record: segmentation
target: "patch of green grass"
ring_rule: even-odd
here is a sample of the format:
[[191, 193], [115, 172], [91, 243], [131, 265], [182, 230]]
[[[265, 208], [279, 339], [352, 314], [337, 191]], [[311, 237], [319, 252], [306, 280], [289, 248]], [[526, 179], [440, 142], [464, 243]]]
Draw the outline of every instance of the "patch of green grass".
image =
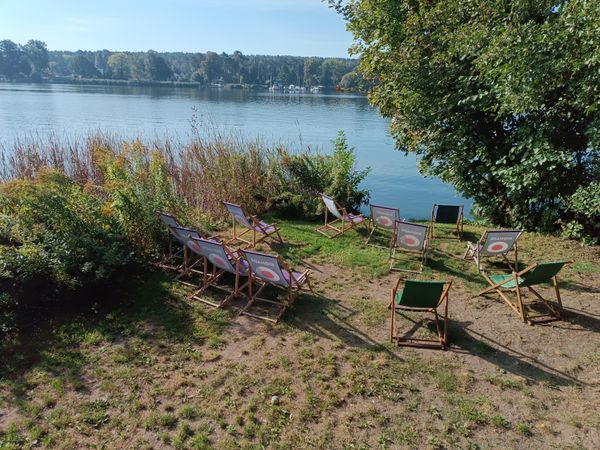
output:
[[530, 427], [528, 424], [524, 423], [520, 423], [515, 426], [516, 431], [522, 435], [527, 437], [532, 436], [532, 432]]
[[367, 233], [364, 229], [359, 228], [349, 231], [333, 239], [329, 239], [319, 233], [314, 229], [321, 224], [315, 222], [293, 221], [278, 219], [278, 223], [281, 227], [281, 234], [286, 244], [280, 245], [274, 245], [272, 248], [293, 264], [301, 264], [304, 259], [308, 258], [354, 269], [364, 275], [371, 277], [377, 277], [387, 273], [388, 249], [365, 245]]
[[590, 273], [595, 273], [600, 272], [600, 265], [590, 261], [576, 261], [571, 265], [572, 269], [579, 272]]

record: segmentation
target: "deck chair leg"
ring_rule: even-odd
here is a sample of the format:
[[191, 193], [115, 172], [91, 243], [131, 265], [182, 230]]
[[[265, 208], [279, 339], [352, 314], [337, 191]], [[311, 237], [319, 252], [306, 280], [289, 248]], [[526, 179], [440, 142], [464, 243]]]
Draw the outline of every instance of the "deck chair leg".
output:
[[369, 243], [372, 236], [375, 230], [375, 228], [373, 227], [368, 235], [368, 237], [366, 243], [367, 244]]
[[558, 305], [561, 311], [563, 310], [562, 301], [560, 294], [558, 283], [556, 276], [554, 276], [553, 278], [552, 276], [552, 281], [555, 291]]
[[[527, 318], [527, 314], [524, 307], [522, 299], [521, 292], [518, 286], [518, 284], [515, 290], [517, 299], [517, 306], [520, 313], [521, 318], [524, 322], [528, 322]], [[515, 276], [515, 281], [516, 279], [516, 274]]]

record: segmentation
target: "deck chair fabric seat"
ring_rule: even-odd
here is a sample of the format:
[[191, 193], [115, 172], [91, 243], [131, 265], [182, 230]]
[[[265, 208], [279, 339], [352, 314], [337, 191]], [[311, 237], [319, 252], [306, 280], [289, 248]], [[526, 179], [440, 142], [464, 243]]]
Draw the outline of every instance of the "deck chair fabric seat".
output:
[[[431, 234], [431, 240], [435, 239], [436, 235], [436, 229], [435, 224], [455, 224], [457, 237], [462, 240], [464, 216], [464, 205], [442, 205], [434, 204], [432, 209], [431, 222], [431, 226], [430, 230]], [[446, 238], [450, 238], [448, 235]]]
[[[274, 322], [278, 322], [283, 315], [293, 304], [299, 293], [305, 286], [312, 291], [309, 278], [311, 273], [308, 269], [303, 272], [291, 270], [281, 258], [276, 255], [247, 250], [239, 250], [250, 267], [250, 300], [241, 313], [249, 316]], [[287, 290], [286, 300], [281, 301], [276, 298], [269, 298], [261, 297], [262, 292], [268, 285]], [[255, 306], [265, 304], [274, 308], [276, 313], [270, 315], [255, 311]], [[253, 292], [253, 284], [258, 285], [258, 290]]]
[[[448, 343], [447, 338], [448, 305], [449, 299], [449, 290], [453, 281], [433, 281], [405, 280], [403, 289], [398, 289], [403, 279], [399, 279], [392, 291], [390, 304], [391, 314], [390, 340], [400, 346], [412, 346], [428, 348], [438, 348], [445, 349]], [[426, 312], [434, 314], [437, 339], [419, 339], [400, 335], [397, 325], [397, 315], [403, 315], [402, 311]], [[440, 326], [438, 309], [443, 305], [444, 309], [442, 314], [443, 322], [443, 330]], [[407, 317], [415, 326], [417, 323]]]
[[[574, 260], [562, 260], [564, 261], [545, 262], [533, 264], [519, 272], [514, 272], [510, 274], [489, 274], [482, 272], [484, 278], [490, 286], [482, 291], [477, 295], [484, 295], [491, 292], [496, 292], [507, 305], [526, 323], [532, 324], [560, 320], [563, 313], [562, 301], [558, 284], [557, 275], [565, 266], [571, 264]], [[525, 288], [535, 296], [547, 310], [549, 314], [530, 315], [523, 300], [524, 294], [521, 288]], [[545, 298], [533, 287], [542, 284], [553, 284], [556, 298], [556, 304]], [[504, 292], [512, 292], [516, 295], [515, 301], [510, 300]]]
[[[202, 280], [196, 291], [192, 293], [191, 298], [198, 300], [211, 306], [219, 308], [222, 307], [232, 299], [236, 297], [244, 297], [249, 298], [247, 291], [249, 287], [249, 279], [245, 283], [241, 284], [240, 277], [249, 277], [249, 266], [238, 251], [232, 251], [223, 243], [214, 239], [193, 238], [189, 240], [188, 245], [191, 251], [195, 253], [201, 260], [204, 267]], [[215, 302], [207, 297], [199, 295], [210, 287], [223, 291], [229, 294], [219, 302]], [[234, 274], [235, 278], [233, 289], [219, 284], [218, 283], [226, 273]], [[208, 267], [212, 265], [212, 270]]]
[[[316, 231], [331, 239], [340, 235], [362, 223], [366, 226], [367, 220], [363, 215], [348, 213], [346, 209], [342, 207], [331, 197], [325, 194], [321, 193], [319, 195], [325, 206], [325, 221], [324, 225], [317, 227]], [[334, 220], [330, 220], [330, 214], [336, 218]]]
[[[280, 229], [275, 223], [271, 224], [267, 223], [247, 214], [242, 207], [243, 206], [223, 201], [224, 205], [231, 215], [233, 223], [232, 238], [226, 242], [229, 244], [239, 242], [243, 242], [250, 248], [254, 247], [259, 243], [270, 237], [275, 239], [280, 243], [284, 243], [279, 233]], [[237, 224], [247, 229], [238, 235], [237, 229]], [[243, 236], [247, 233], [252, 233], [252, 240], [246, 240]]]
[[[466, 251], [463, 257], [466, 260], [473, 260], [477, 263], [477, 268], [481, 273], [481, 263], [483, 257], [489, 258], [499, 256], [503, 258], [512, 270], [518, 270], [518, 240], [522, 233], [522, 230], [489, 230], [484, 232], [478, 243], [468, 242]], [[507, 256], [510, 251], [514, 251], [514, 264], [509, 260]]]
[[[397, 219], [390, 244], [389, 267], [389, 271], [401, 271], [418, 273], [422, 272], [427, 260], [427, 256], [429, 247], [428, 227], [425, 225], [398, 220]], [[410, 269], [403, 267], [398, 267], [395, 262], [402, 260], [396, 254], [398, 250], [408, 253], [417, 253], [421, 255], [419, 270]]]
[[385, 206], [370, 204], [369, 226], [371, 230], [367, 239], [366, 243], [369, 243], [376, 229], [391, 231], [393, 232], [395, 226], [395, 222], [400, 219], [400, 213], [398, 208], [389, 207]]

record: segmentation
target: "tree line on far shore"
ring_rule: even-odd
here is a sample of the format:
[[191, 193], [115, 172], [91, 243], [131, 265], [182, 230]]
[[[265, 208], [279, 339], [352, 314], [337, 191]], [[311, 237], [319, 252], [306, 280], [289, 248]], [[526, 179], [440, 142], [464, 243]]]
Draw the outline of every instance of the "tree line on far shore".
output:
[[202, 84], [225, 83], [260, 85], [279, 84], [285, 86], [321, 86], [327, 88], [339, 87], [350, 90], [366, 89], [365, 82], [356, 70], [357, 60], [340, 58], [302, 57], [293, 56], [245, 55], [237, 50], [231, 54], [214, 52], [198, 53], [171, 52], [161, 53], [151, 50], [144, 52], [115, 52], [107, 50], [89, 51], [49, 51], [44, 41], [32, 40], [23, 45], [3, 39], [0, 43], [0, 77], [9, 80], [23, 80], [40, 81], [45, 78], [66, 77], [94, 79], [160, 81], [188, 81]]

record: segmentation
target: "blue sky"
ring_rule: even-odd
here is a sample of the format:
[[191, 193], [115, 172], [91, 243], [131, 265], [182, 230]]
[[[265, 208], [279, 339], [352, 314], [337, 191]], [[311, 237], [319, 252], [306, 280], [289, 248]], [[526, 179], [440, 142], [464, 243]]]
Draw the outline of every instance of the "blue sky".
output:
[[112, 0], [93, 1], [83, 0], [1, 0], [0, 5], [0, 39], [9, 39], [22, 44], [31, 39], [45, 40], [50, 50], [95, 50], [100, 49], [142, 51], [148, 50], [202, 52], [209, 50], [230, 53], [238, 49], [245, 54], [284, 54], [288, 55], [345, 57], [352, 42], [351, 34], [346, 31], [343, 19], [320, 0], [148, 0], [144, 1]]

